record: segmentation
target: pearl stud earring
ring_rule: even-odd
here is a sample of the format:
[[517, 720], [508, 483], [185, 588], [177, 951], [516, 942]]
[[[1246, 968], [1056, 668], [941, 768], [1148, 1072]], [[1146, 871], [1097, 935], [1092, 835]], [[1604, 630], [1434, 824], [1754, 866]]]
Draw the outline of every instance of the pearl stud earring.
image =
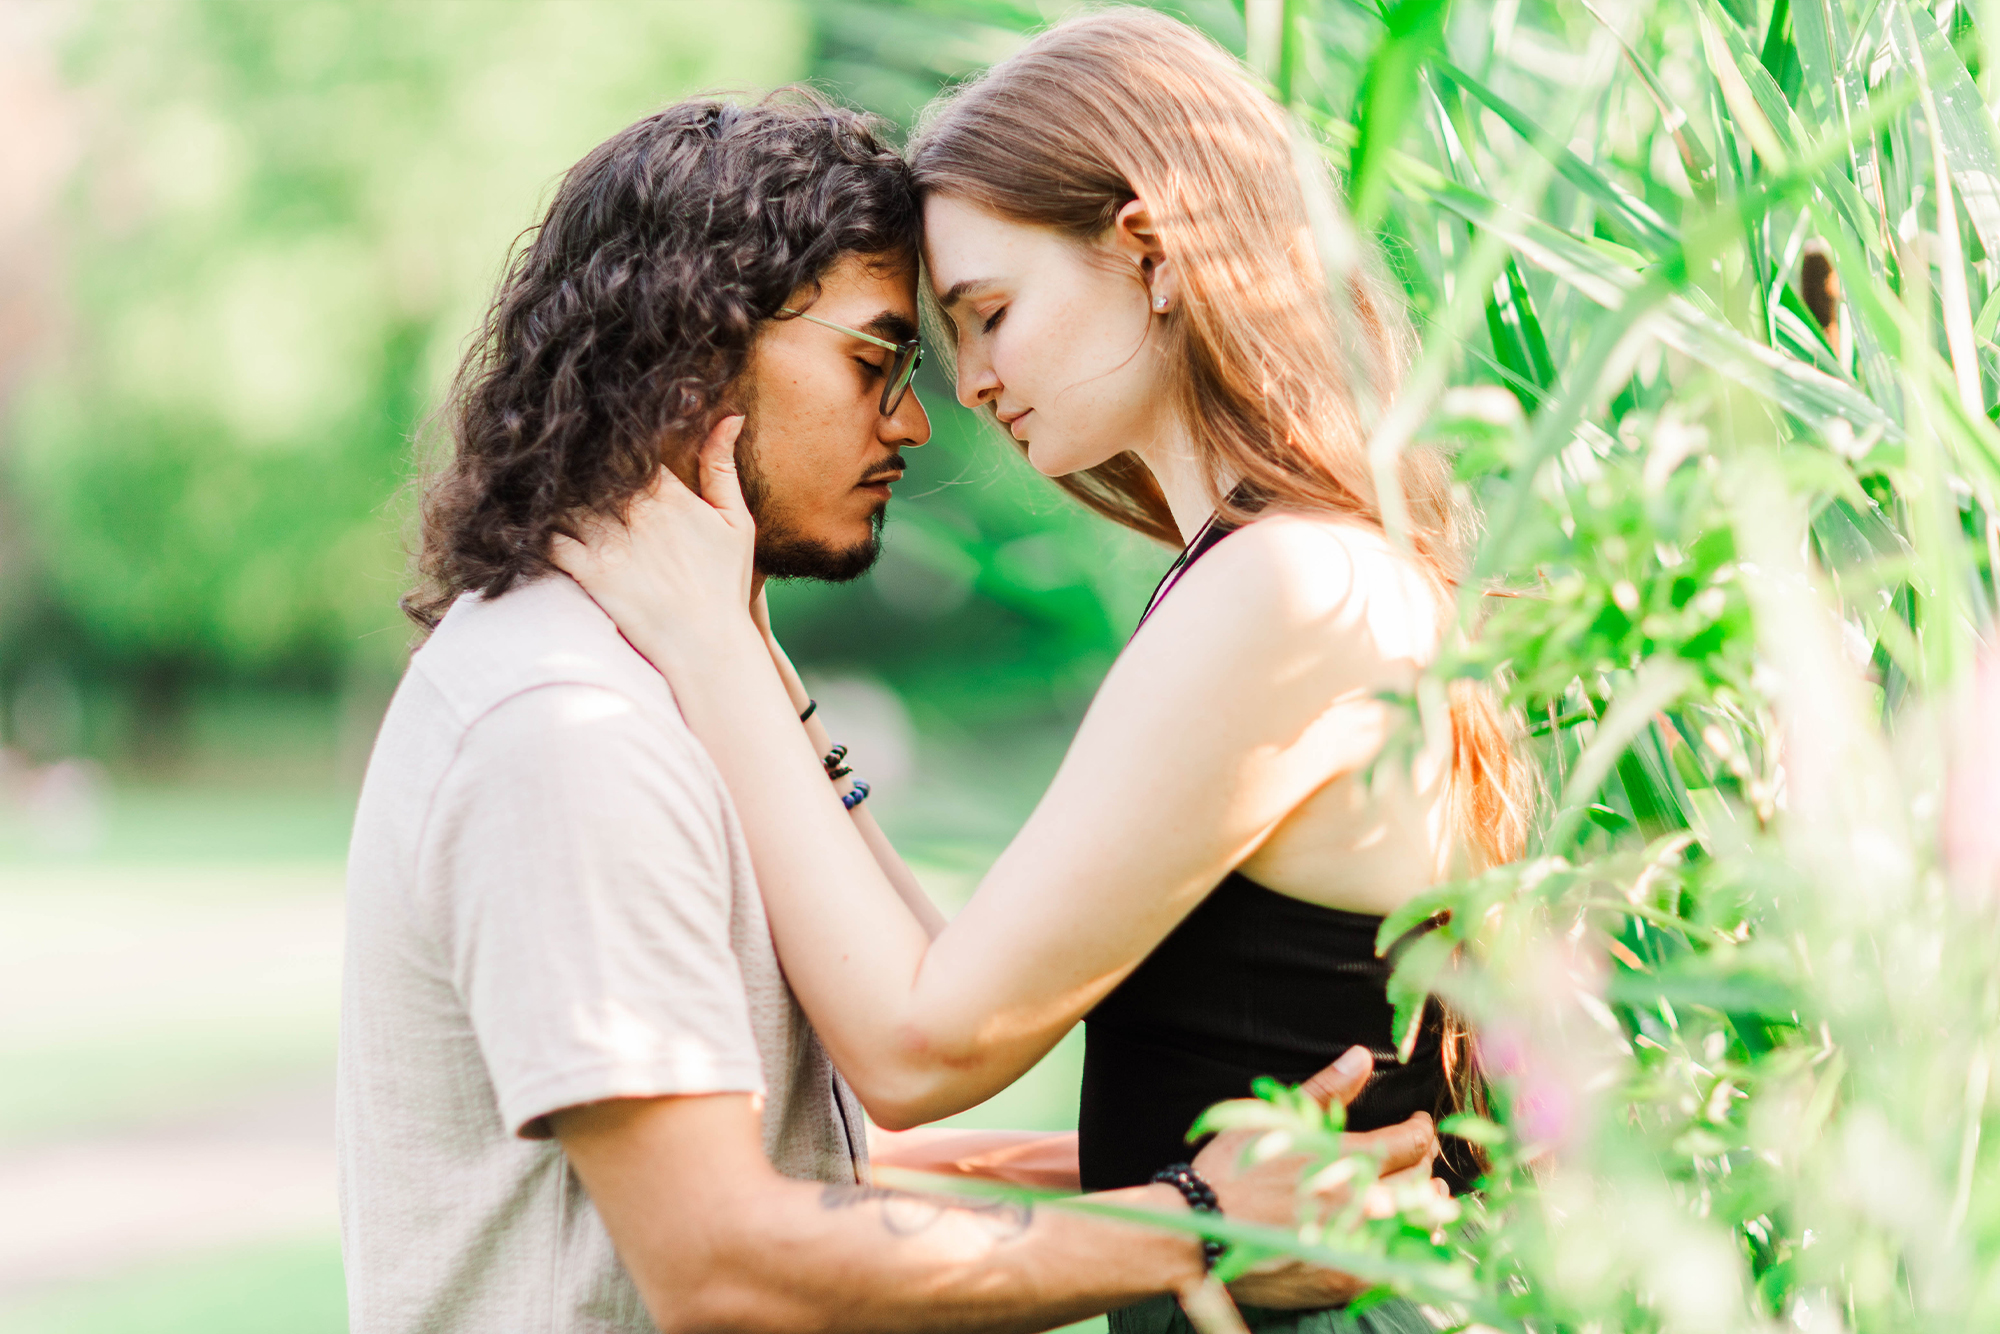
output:
[[1164, 312], [1167, 308], [1168, 302], [1166, 296], [1156, 296], [1153, 301], [1153, 309], [1157, 312]]

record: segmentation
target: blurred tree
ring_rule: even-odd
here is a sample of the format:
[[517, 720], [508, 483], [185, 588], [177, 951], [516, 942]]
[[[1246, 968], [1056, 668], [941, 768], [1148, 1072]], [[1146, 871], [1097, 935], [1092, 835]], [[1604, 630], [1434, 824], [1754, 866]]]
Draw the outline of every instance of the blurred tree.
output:
[[193, 679], [250, 673], [327, 684], [348, 672], [392, 669], [406, 640], [394, 605], [403, 585], [399, 491], [412, 472], [410, 440], [456, 359], [514, 234], [531, 222], [548, 183], [607, 132], [695, 88], [767, 88], [803, 74], [811, 32], [790, 0], [733, 0], [727, 7], [638, 0], [483, 4], [224, 0], [105, 0], [82, 11], [67, 50], [68, 71], [85, 109], [85, 151], [68, 202], [70, 326], [16, 401], [6, 482], [27, 533], [33, 634], [13, 636], [15, 665], [53, 633], [90, 661], [135, 683], [156, 735]]

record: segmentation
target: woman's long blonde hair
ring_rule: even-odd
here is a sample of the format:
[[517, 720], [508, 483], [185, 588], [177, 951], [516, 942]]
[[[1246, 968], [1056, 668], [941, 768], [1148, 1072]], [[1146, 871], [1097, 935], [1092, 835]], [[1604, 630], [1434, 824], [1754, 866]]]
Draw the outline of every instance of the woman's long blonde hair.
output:
[[[910, 150], [919, 191], [964, 199], [998, 216], [1095, 243], [1134, 198], [1145, 200], [1181, 286], [1178, 307], [1163, 323], [1169, 359], [1187, 367], [1176, 388], [1219, 513], [1239, 524], [1273, 509], [1345, 515], [1382, 530], [1383, 509], [1368, 459], [1366, 421], [1390, 401], [1407, 363], [1409, 336], [1399, 307], [1360, 262], [1328, 266], [1314, 237], [1311, 165], [1295, 150], [1286, 117], [1228, 53], [1186, 25], [1151, 10], [1118, 7], [1063, 22], [933, 107]], [[1519, 857], [1525, 837], [1522, 773], [1499, 710], [1476, 683], [1460, 680], [1451, 686], [1452, 825], [1477, 864], [1495, 865]], [[1433, 449], [1406, 450], [1400, 474], [1410, 550], [1450, 604], [1464, 569], [1448, 461]], [[1183, 539], [1148, 467], [1129, 451], [1058, 483], [1100, 514], [1172, 546]]]

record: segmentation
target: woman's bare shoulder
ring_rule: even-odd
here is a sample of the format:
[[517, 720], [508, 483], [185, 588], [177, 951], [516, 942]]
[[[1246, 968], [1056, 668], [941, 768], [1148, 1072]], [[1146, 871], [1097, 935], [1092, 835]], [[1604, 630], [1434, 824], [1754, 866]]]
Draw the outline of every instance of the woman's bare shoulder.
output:
[[1262, 545], [1274, 552], [1310, 556], [1323, 556], [1337, 551], [1356, 561], [1390, 560], [1406, 561], [1380, 528], [1356, 517], [1295, 511], [1283, 511], [1259, 517], [1234, 536], [1247, 539], [1251, 545]]
[[1390, 656], [1427, 658], [1436, 641], [1441, 612], [1440, 590], [1411, 556], [1397, 549], [1381, 531], [1359, 521], [1332, 516], [1280, 512], [1254, 521], [1212, 548], [1182, 580], [1174, 595], [1220, 621], [1249, 628], [1252, 623], [1278, 634], [1359, 635]]

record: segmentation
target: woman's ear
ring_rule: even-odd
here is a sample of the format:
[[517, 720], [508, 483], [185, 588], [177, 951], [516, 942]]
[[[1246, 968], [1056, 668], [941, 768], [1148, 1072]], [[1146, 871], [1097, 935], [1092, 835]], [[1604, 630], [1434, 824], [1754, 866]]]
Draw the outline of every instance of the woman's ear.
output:
[[1120, 209], [1113, 222], [1110, 239], [1112, 247], [1135, 263], [1147, 288], [1147, 299], [1152, 313], [1164, 314], [1178, 306], [1180, 295], [1177, 271], [1166, 255], [1151, 211], [1143, 199], [1133, 199]]

